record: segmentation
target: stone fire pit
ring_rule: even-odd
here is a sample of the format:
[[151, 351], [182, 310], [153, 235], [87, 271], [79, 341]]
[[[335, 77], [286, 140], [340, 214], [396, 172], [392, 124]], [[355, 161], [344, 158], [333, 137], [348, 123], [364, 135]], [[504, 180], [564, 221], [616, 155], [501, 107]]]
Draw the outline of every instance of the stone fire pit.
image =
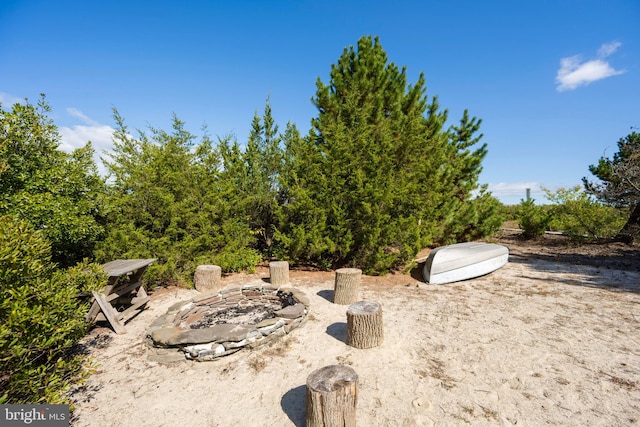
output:
[[309, 300], [305, 294], [294, 288], [277, 288], [266, 285], [249, 285], [241, 287], [228, 288], [175, 304], [168, 309], [167, 313], [154, 321], [147, 330], [147, 336], [155, 347], [175, 349], [184, 352], [186, 358], [199, 361], [212, 360], [238, 351], [245, 347], [253, 348], [285, 335], [298, 326], [304, 321], [308, 312]]

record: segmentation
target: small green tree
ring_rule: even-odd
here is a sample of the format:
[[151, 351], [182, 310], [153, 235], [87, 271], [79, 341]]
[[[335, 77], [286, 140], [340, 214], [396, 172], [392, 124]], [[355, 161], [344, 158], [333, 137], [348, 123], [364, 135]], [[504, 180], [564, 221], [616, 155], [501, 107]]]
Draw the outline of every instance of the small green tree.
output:
[[623, 226], [626, 220], [625, 211], [597, 201], [578, 186], [567, 189], [561, 188], [554, 192], [544, 189], [547, 199], [552, 202], [551, 213], [553, 219], [550, 226], [563, 232], [563, 234], [577, 240], [592, 239], [608, 239], [613, 237]]
[[535, 205], [535, 199], [522, 199], [518, 211], [518, 217], [519, 227], [523, 230], [522, 237], [526, 239], [531, 239], [543, 235], [548, 229], [553, 218], [550, 212], [542, 206]]
[[91, 257], [95, 245], [103, 236], [103, 226], [107, 210], [104, 200], [104, 183], [98, 174], [93, 158], [93, 150], [90, 143], [68, 154], [58, 149], [60, 137], [56, 126], [46, 115], [51, 111], [43, 96], [37, 106], [29, 104], [14, 104], [11, 111], [0, 110], [0, 214], [12, 214], [28, 221], [35, 228], [41, 230], [52, 245], [52, 259], [63, 267], [73, 265], [86, 257]]
[[50, 245], [43, 232], [34, 230], [30, 224], [7, 216], [1, 216], [0, 224], [0, 403], [62, 403], [66, 401], [64, 394], [70, 385], [84, 377], [82, 356], [72, 354], [71, 349], [86, 332], [89, 326], [84, 317], [88, 309], [88, 300], [82, 300], [77, 297], [83, 293], [102, 288], [106, 283], [106, 276], [99, 265], [83, 263], [66, 270], [58, 270], [51, 260]]
[[[282, 171], [283, 151], [281, 144], [282, 139], [278, 132], [278, 128], [273, 118], [269, 99], [267, 99], [263, 116], [254, 115], [247, 145], [245, 151], [240, 156], [239, 162], [228, 168], [224, 168], [226, 176], [232, 173], [240, 173], [238, 177], [233, 180], [237, 182], [240, 193], [239, 197], [244, 216], [248, 218], [249, 226], [256, 237], [256, 249], [266, 256], [274, 255], [274, 233], [279, 228], [278, 221], [278, 209], [281, 190], [279, 178]], [[236, 149], [234, 155], [240, 154], [240, 150]], [[231, 163], [227, 155], [227, 163]]]
[[587, 192], [597, 197], [598, 199], [619, 207], [629, 209], [629, 216], [625, 224], [615, 237], [616, 240], [632, 244], [640, 238], [640, 134], [634, 131], [617, 142], [618, 150], [611, 159], [602, 156], [596, 165], [590, 165], [589, 170], [600, 182], [587, 180], [587, 178], [583, 178], [583, 183]]

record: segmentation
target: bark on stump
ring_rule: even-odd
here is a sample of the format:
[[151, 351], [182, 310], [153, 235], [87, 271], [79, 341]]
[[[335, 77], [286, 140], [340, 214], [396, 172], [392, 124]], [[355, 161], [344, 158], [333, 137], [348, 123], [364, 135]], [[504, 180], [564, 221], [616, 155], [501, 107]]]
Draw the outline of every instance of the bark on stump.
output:
[[358, 377], [353, 368], [341, 365], [329, 365], [314, 371], [307, 377], [306, 392], [306, 427], [356, 427], [356, 413]]
[[221, 288], [221, 267], [214, 265], [201, 265], [196, 268], [194, 276], [194, 284], [196, 289], [200, 292], [209, 292], [217, 290]]
[[346, 305], [351, 304], [358, 300], [358, 294], [362, 271], [356, 268], [342, 268], [336, 270], [334, 292], [334, 303], [337, 304]]
[[381, 345], [384, 339], [382, 312], [382, 308], [379, 303], [368, 301], [358, 301], [347, 308], [347, 344], [353, 347], [361, 349], [371, 348]]
[[270, 279], [270, 284], [276, 287], [289, 284], [289, 263], [286, 261], [274, 261], [269, 263]]

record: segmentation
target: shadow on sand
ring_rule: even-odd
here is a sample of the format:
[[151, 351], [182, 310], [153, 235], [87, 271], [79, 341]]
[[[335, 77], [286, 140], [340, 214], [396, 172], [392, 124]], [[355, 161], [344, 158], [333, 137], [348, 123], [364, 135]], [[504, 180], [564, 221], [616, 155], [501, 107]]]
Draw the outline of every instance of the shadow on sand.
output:
[[333, 302], [334, 296], [334, 292], [335, 291], [326, 289], [327, 290], [322, 290], [318, 292], [317, 291], [317, 295], [325, 299], [330, 302]]
[[296, 427], [304, 427], [306, 423], [306, 385], [301, 385], [286, 392], [281, 399], [281, 406], [283, 410]]
[[347, 341], [347, 322], [335, 322], [328, 326], [326, 329], [327, 334], [331, 336], [337, 340], [346, 343]]

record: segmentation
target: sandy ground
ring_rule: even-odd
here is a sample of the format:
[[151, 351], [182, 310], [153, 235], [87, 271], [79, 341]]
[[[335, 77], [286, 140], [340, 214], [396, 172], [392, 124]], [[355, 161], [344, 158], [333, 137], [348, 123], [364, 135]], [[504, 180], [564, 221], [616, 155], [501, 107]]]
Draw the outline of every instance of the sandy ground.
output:
[[[331, 364], [349, 365], [359, 374], [357, 420], [359, 426], [508, 425], [538, 426], [543, 425], [612, 426], [640, 424], [640, 274], [636, 258], [623, 270], [602, 265], [585, 265], [576, 260], [560, 262], [538, 248], [535, 255], [513, 251], [508, 265], [490, 275], [456, 284], [430, 285], [417, 280], [418, 274], [363, 277], [360, 299], [382, 303], [385, 341], [377, 348], [361, 350], [346, 345], [346, 306], [332, 304], [334, 273], [291, 271], [292, 285], [306, 292], [312, 303], [307, 322], [273, 344], [207, 362], [182, 361], [165, 365], [148, 361], [149, 350], [143, 343], [146, 327], [175, 302], [192, 298], [198, 292], [174, 287], [155, 292], [147, 309], [127, 324], [127, 335], [116, 335], [105, 328], [96, 328], [85, 340], [98, 370], [76, 394], [74, 426], [305, 426], [305, 380], [313, 370]], [[223, 279], [228, 286], [263, 282], [269, 271], [263, 268], [253, 275], [238, 274]]]

